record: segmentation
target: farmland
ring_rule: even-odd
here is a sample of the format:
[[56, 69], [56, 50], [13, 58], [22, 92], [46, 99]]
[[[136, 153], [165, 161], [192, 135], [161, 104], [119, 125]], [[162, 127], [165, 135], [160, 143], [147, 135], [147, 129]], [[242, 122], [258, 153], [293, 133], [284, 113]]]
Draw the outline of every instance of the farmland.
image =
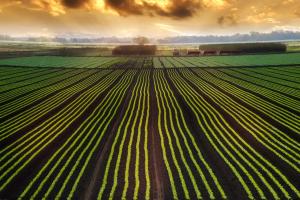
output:
[[297, 66], [300, 62], [300, 53], [284, 53], [280, 54], [266, 54], [250, 55], [228, 56], [218, 56], [196, 57], [170, 57], [166, 56], [156, 57], [81, 57], [46, 56], [40, 56], [24, 57], [9, 59], [0, 59], [0, 65], [5, 66], [37, 67], [66, 68], [139, 68], [167, 68], [206, 67], [214, 67], [218, 68], [223, 67], [254, 67], [277, 66], [285, 65], [286, 66]]
[[300, 66], [300, 53], [295, 53], [281, 54], [233, 56], [187, 57], [69, 57], [47, 56], [24, 57], [0, 60], [0, 199], [110, 199], [300, 199]]

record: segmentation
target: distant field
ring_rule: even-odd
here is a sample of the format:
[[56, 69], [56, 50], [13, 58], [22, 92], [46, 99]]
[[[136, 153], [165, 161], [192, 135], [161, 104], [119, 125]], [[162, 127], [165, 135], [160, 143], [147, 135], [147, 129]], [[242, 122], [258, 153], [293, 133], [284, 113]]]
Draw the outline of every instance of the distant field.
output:
[[68, 57], [48, 56], [37, 56], [33, 57], [27, 57], [13, 58], [0, 60], [0, 65], [13, 66], [39, 67], [53, 67], [58, 68], [56, 67], [67, 68], [107, 68], [111, 66], [120, 62], [126, 62], [124, 61], [128, 59], [123, 58], [113, 57]]
[[[68, 44], [45, 42], [10, 42], [6, 42], [0, 41], [0, 59], [5, 58], [23, 56], [39, 56], [41, 55], [56, 56], [112, 56], [112, 50], [117, 46], [123, 44], [88, 44], [72, 43]], [[199, 49], [199, 46], [205, 44], [194, 44], [158, 44], [157, 47], [156, 56], [172, 56], [174, 49], [178, 49], [182, 55], [186, 55], [187, 51], [193, 49]], [[287, 45], [287, 52], [300, 52], [300, 42], [296, 41], [291, 41], [289, 42], [281, 42]], [[221, 43], [217, 45], [225, 45]], [[237, 44], [237, 48], [239, 43], [233, 43]]]
[[50, 67], [73, 68], [145, 68], [173, 68], [196, 67], [232, 67], [255, 66], [267, 66], [290, 65], [295, 65], [300, 64], [300, 53], [285, 53], [283, 54], [274, 54], [252, 55], [226, 56], [217, 56], [195, 57], [69, 57], [47, 56], [24, 57], [5, 59], [0, 60], [0, 65], [5, 66], [16, 66], [39, 67]]
[[218, 56], [196, 57], [168, 57], [154, 58], [154, 68], [172, 68], [177, 67], [175, 68], [194, 67], [228, 67], [259, 66], [264, 66], [285, 65], [289, 65], [300, 64], [300, 53], [293, 54], [276, 54], [254, 55], [250, 55], [228, 56]]
[[237, 56], [191, 57], [57, 57], [50, 56], [37, 57], [26, 57], [0, 60], [0, 199], [209, 199], [300, 199], [300, 53], [284, 54]]

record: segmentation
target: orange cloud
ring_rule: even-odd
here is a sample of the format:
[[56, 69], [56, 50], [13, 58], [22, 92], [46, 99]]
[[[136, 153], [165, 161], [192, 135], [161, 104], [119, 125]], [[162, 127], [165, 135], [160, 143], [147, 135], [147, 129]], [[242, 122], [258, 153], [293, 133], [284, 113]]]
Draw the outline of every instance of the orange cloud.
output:
[[65, 14], [65, 10], [63, 6], [61, 5], [60, 1], [56, 0], [49, 1], [45, 0], [31, 0], [30, 3], [33, 6], [30, 8], [38, 10], [50, 12], [49, 13], [54, 16], [58, 16], [62, 14]]
[[85, 6], [89, 4], [90, 3], [92, 2], [89, 0], [61, 0], [62, 5], [63, 5], [70, 8], [80, 8]]
[[178, 20], [189, 19], [193, 18], [205, 22], [222, 27], [233, 26], [241, 24], [278, 24], [286, 22], [290, 19], [299, 18], [300, 16], [300, 9], [298, 5], [298, 0], [250, 0], [246, 1], [242, 0], [1, 0], [0, 5], [0, 12], [10, 6], [17, 6], [31, 10], [49, 13], [54, 16], [66, 15], [71, 10], [87, 10], [109, 15], [108, 13], [113, 13], [120, 16], [149, 16], [153, 18], [157, 17], [161, 17]]
[[[104, 11], [109, 10], [113, 11], [117, 13], [122, 16], [136, 15], [157, 16], [161, 16], [173, 18], [178, 19], [190, 17], [194, 16], [199, 10], [202, 6], [203, 3], [202, 0], [168, 0], [164, 1], [144, 0], [19, 0], [20, 4], [25, 7], [29, 8], [29, 9], [45, 11], [55, 16], [65, 14], [67, 9], [91, 9]], [[3, 0], [6, 2], [11, 2], [13, 1]], [[221, 0], [214, 0], [217, 1], [223, 1]], [[5, 5], [4, 3], [0, 3], [1, 4]], [[5, 6], [0, 6], [1, 8]]]
[[13, 0], [9, 1], [7, 0], [3, 0], [0, 4], [0, 13], [3, 12], [1, 11], [7, 7], [13, 6], [16, 5], [23, 3], [22, 2], [18, 0]]

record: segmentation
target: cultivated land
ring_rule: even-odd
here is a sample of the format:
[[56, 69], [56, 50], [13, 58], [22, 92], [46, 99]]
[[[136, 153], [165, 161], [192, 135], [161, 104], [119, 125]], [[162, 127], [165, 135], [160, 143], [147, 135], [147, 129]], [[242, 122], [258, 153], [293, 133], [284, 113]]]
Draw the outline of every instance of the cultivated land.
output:
[[28, 57], [0, 60], [0, 199], [43, 199], [65, 198], [82, 199], [183, 199], [300, 199], [300, 66], [300, 53], [286, 54], [207, 57], [39, 57]]
[[121, 69], [138, 68], [178, 68], [199, 67], [203, 68], [208, 67], [215, 67], [219, 68], [226, 67], [255, 67], [278, 66], [298, 66], [300, 62], [300, 53], [284, 53], [280, 54], [267, 54], [249, 55], [227, 56], [218, 56], [196, 57], [171, 57], [167, 56], [155, 57], [114, 57], [110, 56], [106, 57], [73, 57], [51, 56], [41, 56], [25, 57], [5, 59], [0, 60], [0, 66], [38, 67], [69, 68], [100, 68]]

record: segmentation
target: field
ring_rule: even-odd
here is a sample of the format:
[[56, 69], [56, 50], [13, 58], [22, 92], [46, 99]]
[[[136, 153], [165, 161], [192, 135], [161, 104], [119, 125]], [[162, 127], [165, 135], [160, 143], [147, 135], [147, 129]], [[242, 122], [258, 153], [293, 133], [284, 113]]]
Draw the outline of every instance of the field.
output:
[[111, 68], [115, 69], [117, 68], [121, 69], [138, 68], [170, 68], [205, 67], [215, 67], [219, 68], [228, 67], [253, 67], [276, 66], [297, 66], [300, 62], [300, 53], [285, 53], [281, 54], [242, 55], [236, 56], [219, 56], [197, 57], [171, 57], [167, 56], [155, 57], [80, 57], [45, 56], [22, 57], [11, 59], [0, 59], [0, 66], [15, 66], [30, 67], [73, 68]]
[[0, 60], [0, 199], [157, 199], [300, 199], [300, 53], [283, 54], [206, 57], [62, 57], [46, 56], [26, 57]]

